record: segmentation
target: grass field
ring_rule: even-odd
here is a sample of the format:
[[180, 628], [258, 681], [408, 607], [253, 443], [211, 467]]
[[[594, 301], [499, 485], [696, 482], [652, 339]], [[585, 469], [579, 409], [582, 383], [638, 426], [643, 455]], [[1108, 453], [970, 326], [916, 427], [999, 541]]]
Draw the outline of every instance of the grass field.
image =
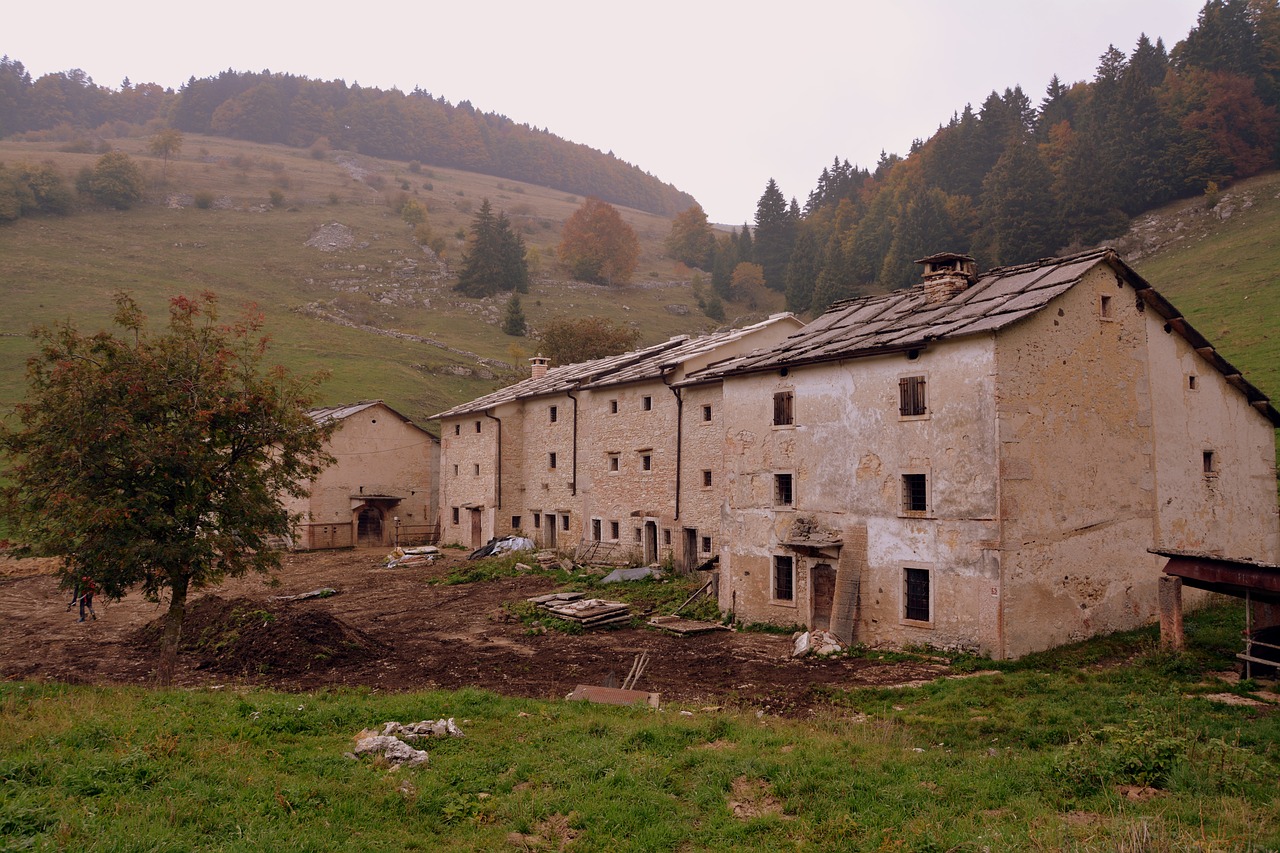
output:
[[[1236, 649], [1242, 610], [1233, 606], [1189, 617], [1190, 651], [1178, 657], [1156, 651], [1151, 630], [1102, 638], [974, 675], [915, 687], [830, 693], [831, 711], [811, 720], [788, 720], [723, 709], [666, 707], [659, 711], [509, 699], [477, 691], [392, 695], [353, 691], [298, 695], [238, 690], [158, 691], [15, 683], [0, 683], [0, 845], [7, 849], [148, 850], [669, 850], [1265, 850], [1280, 847], [1280, 804], [1273, 787], [1280, 767], [1280, 717], [1274, 704], [1230, 705], [1207, 696], [1280, 698], [1249, 683], [1227, 685], [1215, 675]], [[391, 771], [377, 760], [344, 758], [362, 727], [454, 717], [466, 738], [429, 741], [430, 764]], [[989, 669], [989, 661], [956, 660], [956, 672]]]
[[[149, 188], [147, 202], [127, 212], [87, 211], [64, 217], [34, 217], [0, 227], [0, 282], [6, 310], [0, 315], [0, 408], [6, 409], [23, 394], [23, 361], [32, 350], [29, 329], [70, 318], [86, 330], [108, 324], [113, 292], [129, 290], [149, 314], [162, 320], [169, 296], [209, 290], [219, 295], [227, 319], [248, 301], [264, 310], [278, 360], [300, 371], [329, 370], [333, 378], [321, 389], [325, 404], [379, 397], [422, 423], [426, 416], [502, 385], [516, 374], [502, 369], [476, 370], [477, 356], [526, 368], [535, 343], [501, 334], [499, 326], [506, 296], [478, 301], [457, 297], [391, 205], [402, 193], [423, 203], [447, 261], [457, 264], [464, 246], [458, 231], [466, 229], [484, 197], [507, 214], [542, 260], [542, 272], [523, 301], [527, 318], [535, 326], [555, 316], [597, 314], [637, 325], [645, 344], [711, 328], [688, 289], [688, 274], [660, 255], [670, 221], [637, 211], [620, 211], [642, 240], [641, 265], [631, 286], [609, 289], [560, 281], [553, 257], [563, 222], [583, 200], [548, 189], [465, 172], [426, 168], [412, 173], [408, 165], [333, 151], [319, 158], [304, 150], [190, 136], [162, 179], [163, 161], [147, 155], [145, 138], [113, 140], [144, 168]], [[52, 160], [69, 179], [96, 155], [59, 152], [54, 144], [0, 142], [0, 163]], [[328, 253], [305, 245], [321, 226], [337, 222], [352, 230], [353, 247]], [[192, 204], [196, 193], [207, 193], [214, 203], [203, 209]], [[370, 329], [416, 336], [439, 344], [380, 334]], [[316, 318], [316, 314], [341, 317], [348, 326]], [[284, 196], [279, 206], [269, 203], [273, 191]]]

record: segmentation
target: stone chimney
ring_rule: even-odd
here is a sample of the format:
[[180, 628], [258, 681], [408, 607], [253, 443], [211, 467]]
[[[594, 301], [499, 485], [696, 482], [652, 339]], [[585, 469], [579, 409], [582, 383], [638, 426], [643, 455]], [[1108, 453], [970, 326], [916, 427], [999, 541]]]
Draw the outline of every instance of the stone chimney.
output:
[[927, 302], [931, 304], [943, 302], [967, 289], [976, 278], [976, 260], [970, 256], [953, 253], [940, 253], [914, 261], [924, 266], [923, 285]]
[[539, 353], [538, 355], [530, 358], [531, 368], [531, 379], [539, 379], [543, 377], [547, 374], [549, 367], [549, 358], [544, 357]]

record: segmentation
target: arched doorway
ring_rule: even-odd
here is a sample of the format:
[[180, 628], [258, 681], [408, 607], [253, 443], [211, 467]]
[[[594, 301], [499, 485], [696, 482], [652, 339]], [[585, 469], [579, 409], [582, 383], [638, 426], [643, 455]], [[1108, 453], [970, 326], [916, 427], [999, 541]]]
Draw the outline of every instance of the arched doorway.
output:
[[381, 510], [374, 506], [364, 506], [359, 512], [357, 519], [357, 545], [364, 546], [380, 546], [384, 544], [384, 535], [383, 514]]

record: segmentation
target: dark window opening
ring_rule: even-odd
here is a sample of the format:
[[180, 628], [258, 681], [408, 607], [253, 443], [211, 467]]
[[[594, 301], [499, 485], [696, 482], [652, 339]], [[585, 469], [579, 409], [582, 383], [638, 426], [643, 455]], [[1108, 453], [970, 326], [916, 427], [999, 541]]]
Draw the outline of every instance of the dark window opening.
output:
[[598, 519], [592, 519], [592, 537], [593, 541], [600, 541], [602, 537], [602, 522]]
[[549, 421], [553, 423], [557, 422], [558, 416], [558, 410], [557, 406], [549, 406]]
[[1202, 458], [1203, 473], [1210, 475], [1216, 473], [1216, 463], [1214, 451], [1203, 451]]
[[794, 425], [793, 392], [786, 391], [774, 393], [774, 404], [773, 425]]
[[541, 513], [532, 513], [533, 526], [536, 530], [541, 528]]
[[1112, 318], [1112, 297], [1107, 295], [1102, 295], [1100, 299], [1100, 315], [1104, 318]]
[[473, 465], [474, 471], [474, 476], [479, 476], [480, 474], [480, 465], [478, 464]]
[[1197, 390], [1197, 377], [1194, 375], [1188, 375], [1188, 386], [1189, 390]]
[[712, 407], [709, 405], [704, 405], [702, 408], [702, 418], [704, 422], [708, 422], [712, 420]]
[[775, 600], [792, 601], [794, 596], [793, 557], [777, 555], [774, 559], [773, 591]]
[[712, 485], [712, 471], [708, 470], [704, 470], [702, 473], [703, 485], [704, 488], [710, 488]]
[[793, 474], [775, 474], [774, 504], [778, 506], [790, 506], [793, 502]]
[[671, 533], [670, 529], [663, 529], [663, 542], [665, 546], [671, 546]]
[[570, 518], [568, 513], [561, 516], [562, 526], [561, 524], [563, 530], [567, 532], [570, 528]]
[[479, 434], [482, 430], [482, 422], [478, 420], [474, 422], [475, 432]]
[[712, 549], [712, 538], [709, 536], [703, 536], [701, 539], [701, 551], [704, 553], [710, 553]]
[[648, 453], [641, 454], [642, 471], [650, 471], [652, 468], [652, 456]]
[[521, 522], [522, 518], [518, 515], [511, 516], [511, 527], [515, 530], [519, 530], [521, 526]]
[[909, 620], [926, 622], [930, 620], [930, 574], [928, 570], [907, 568], [904, 572], [904, 617]]
[[549, 468], [554, 469], [557, 467], [557, 455], [554, 451], [549, 454]]
[[610, 521], [610, 538], [617, 541], [620, 537], [620, 524], [616, 521]]
[[460, 507], [452, 507], [452, 523], [456, 525], [460, 523]]
[[618, 411], [618, 400], [611, 400], [609, 404], [610, 406], [610, 413], [616, 414]]
[[617, 454], [609, 454], [609, 468], [610, 472], [618, 472], [620, 469], [620, 456]]
[[652, 410], [652, 397], [647, 395], [642, 398], [642, 408], [644, 411], [648, 411]]
[[640, 544], [643, 540], [642, 528], [635, 528], [635, 541]]
[[926, 386], [925, 377], [921, 376], [912, 376], [899, 379], [900, 401], [900, 415], [904, 417], [925, 415], [927, 411], [925, 388]]
[[460, 436], [460, 424], [455, 424], [455, 436]]
[[923, 513], [927, 511], [927, 478], [925, 474], [903, 474], [902, 479], [902, 511], [913, 513]]

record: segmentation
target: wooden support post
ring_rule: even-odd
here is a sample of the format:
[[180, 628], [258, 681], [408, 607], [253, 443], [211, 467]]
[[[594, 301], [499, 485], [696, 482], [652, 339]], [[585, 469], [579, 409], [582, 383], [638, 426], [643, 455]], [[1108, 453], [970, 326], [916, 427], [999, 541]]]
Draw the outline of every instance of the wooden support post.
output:
[[1180, 652], [1184, 649], [1184, 639], [1182, 597], [1182, 578], [1164, 574], [1158, 580], [1158, 601], [1160, 617], [1160, 629], [1161, 645], [1163, 649]]

